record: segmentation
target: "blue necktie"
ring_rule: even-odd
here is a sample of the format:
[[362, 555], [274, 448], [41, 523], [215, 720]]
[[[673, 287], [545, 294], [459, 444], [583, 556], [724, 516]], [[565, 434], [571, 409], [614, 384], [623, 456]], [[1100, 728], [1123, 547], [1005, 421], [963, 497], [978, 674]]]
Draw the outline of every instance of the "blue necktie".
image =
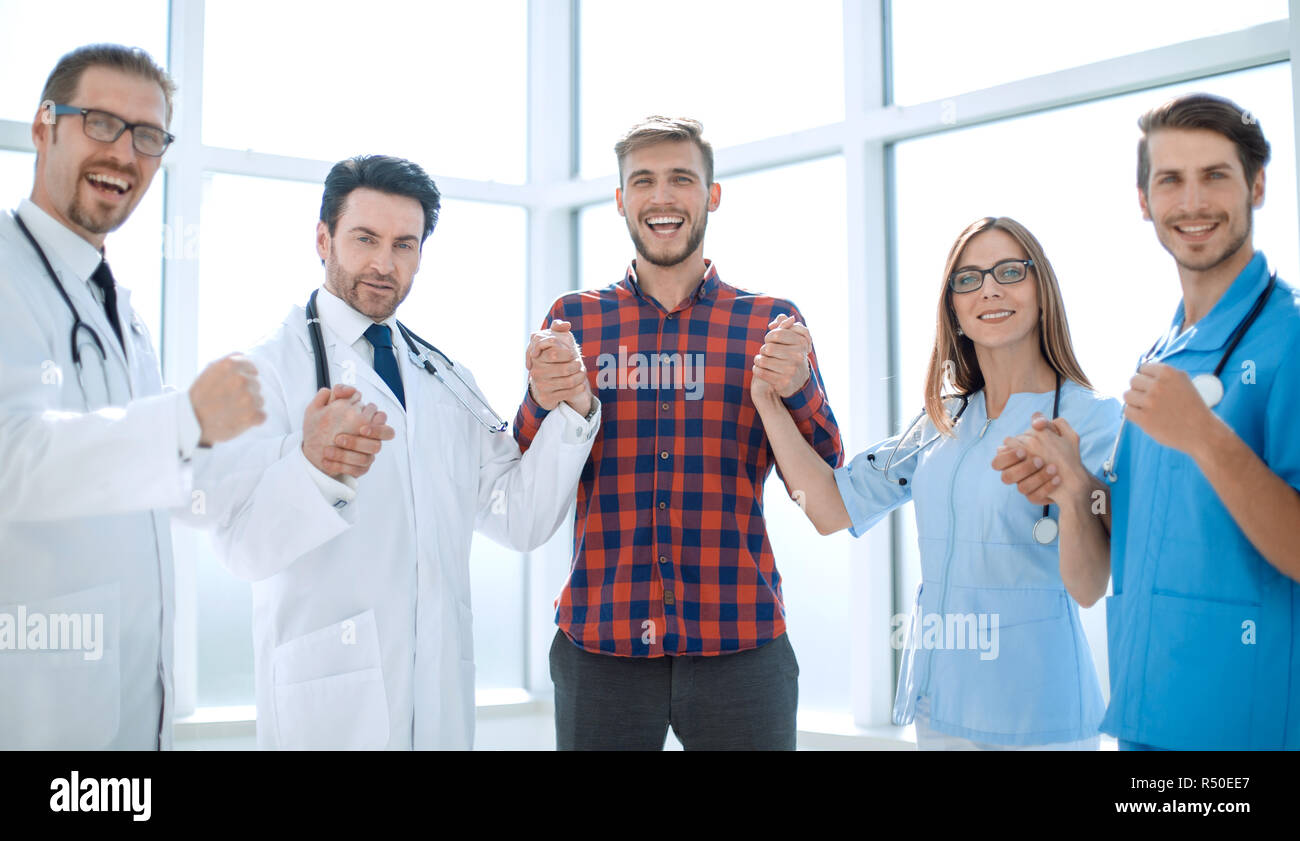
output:
[[382, 324], [373, 324], [363, 333], [374, 349], [374, 368], [396, 397], [405, 410], [404, 392], [393, 348], [391, 328]]

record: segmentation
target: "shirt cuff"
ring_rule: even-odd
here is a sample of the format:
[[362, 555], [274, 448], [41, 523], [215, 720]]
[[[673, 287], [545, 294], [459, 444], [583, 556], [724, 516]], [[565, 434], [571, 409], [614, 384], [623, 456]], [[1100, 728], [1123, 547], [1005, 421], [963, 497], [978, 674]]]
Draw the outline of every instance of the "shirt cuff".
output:
[[601, 412], [601, 403], [593, 393], [592, 398], [593, 403], [589, 421], [580, 415], [566, 402], [562, 402], [557, 410], [565, 421], [565, 429], [562, 437], [567, 443], [576, 444], [584, 443], [591, 440], [596, 434], [600, 426]]
[[802, 388], [792, 396], [783, 399], [783, 403], [789, 411], [793, 419], [797, 422], [809, 419], [815, 415], [821, 409], [824, 402], [824, 398], [811, 369], [808, 378]]
[[327, 502], [334, 508], [343, 508], [355, 500], [356, 496], [357, 480], [353, 477], [344, 475], [342, 481], [336, 480], [316, 468], [306, 457], [299, 445], [297, 451], [299, 460], [318, 489]]
[[187, 391], [178, 391], [178, 404], [176, 412], [178, 452], [181, 461], [190, 461], [201, 437], [201, 427], [194, 411], [190, 397]]

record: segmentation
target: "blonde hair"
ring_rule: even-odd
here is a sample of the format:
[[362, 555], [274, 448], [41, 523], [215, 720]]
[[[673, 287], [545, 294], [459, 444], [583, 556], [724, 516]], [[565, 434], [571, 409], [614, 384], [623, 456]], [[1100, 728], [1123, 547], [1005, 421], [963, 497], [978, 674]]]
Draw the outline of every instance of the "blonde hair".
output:
[[927, 371], [925, 387], [925, 411], [936, 428], [944, 435], [952, 435], [953, 427], [942, 399], [946, 364], [950, 361], [952, 384], [958, 396], [974, 394], [984, 387], [985, 381], [971, 338], [957, 334], [958, 322], [951, 302], [952, 294], [948, 284], [965, 248], [974, 237], [988, 230], [997, 229], [1009, 234], [1022, 246], [1031, 262], [1039, 300], [1039, 344], [1043, 358], [1062, 380], [1072, 380], [1088, 389], [1093, 388], [1074, 355], [1066, 316], [1056, 275], [1038, 240], [1018, 222], [1008, 217], [984, 217], [968, 225], [953, 244], [945, 263], [938, 306], [935, 339]]
[[623, 166], [626, 157], [632, 151], [665, 142], [691, 141], [701, 150], [705, 170], [704, 177], [707, 186], [713, 184], [713, 150], [711, 144], [703, 138], [703, 127], [699, 121], [685, 117], [673, 118], [652, 114], [627, 130], [614, 148], [618, 163], [620, 186], [624, 178]]

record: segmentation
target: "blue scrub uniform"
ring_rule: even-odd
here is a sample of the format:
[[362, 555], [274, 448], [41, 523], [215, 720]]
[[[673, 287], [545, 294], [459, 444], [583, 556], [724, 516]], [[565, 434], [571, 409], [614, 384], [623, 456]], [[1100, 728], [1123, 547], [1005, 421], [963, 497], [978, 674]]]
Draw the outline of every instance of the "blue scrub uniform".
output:
[[[918, 456], [890, 469], [888, 477], [869, 463], [871, 454], [882, 469], [898, 439], [893, 437], [860, 454], [834, 474], [852, 523], [851, 532], [857, 537], [909, 499], [914, 500], [923, 580], [914, 616], [920, 620], [914, 661], [900, 673], [900, 706], [927, 697], [932, 730], [992, 745], [1024, 745], [1075, 741], [1096, 736], [1104, 707], [1093, 661], [1075, 603], [1062, 585], [1057, 544], [1040, 545], [1032, 538], [1033, 525], [1044, 513], [990, 466], [1004, 438], [1028, 430], [1034, 411], [1051, 417], [1054, 392], [1012, 394], [998, 418], [989, 421], [982, 391], [973, 395], [951, 438], [940, 438]], [[1060, 413], [1080, 435], [1082, 461], [1091, 470], [1101, 465], [1115, 436], [1120, 416], [1120, 404], [1066, 380], [1061, 387]], [[970, 622], [962, 631], [961, 617], [982, 617], [997, 617], [996, 650], [970, 643]], [[936, 435], [927, 419], [924, 441]], [[950, 620], [958, 633], [947, 633]]]
[[[1125, 427], [1116, 462], [1117, 479], [1112, 487], [1112, 595], [1107, 604], [1111, 700], [1101, 729], [1123, 740], [1171, 749], [1300, 748], [1300, 586], [1266, 561], [1248, 541], [1190, 456], [1160, 445], [1131, 423]], [[1280, 279], [1263, 309], [1237, 346], [1221, 375], [1226, 394], [1214, 410], [1271, 469], [1294, 488], [1300, 488], [1300, 293]], [[1184, 310], [1180, 302], [1171, 330], [1156, 351], [1162, 362], [1194, 374], [1213, 372], [1235, 331], [1265, 288], [1269, 278], [1265, 256], [1258, 251], [1207, 316], [1180, 336]]]

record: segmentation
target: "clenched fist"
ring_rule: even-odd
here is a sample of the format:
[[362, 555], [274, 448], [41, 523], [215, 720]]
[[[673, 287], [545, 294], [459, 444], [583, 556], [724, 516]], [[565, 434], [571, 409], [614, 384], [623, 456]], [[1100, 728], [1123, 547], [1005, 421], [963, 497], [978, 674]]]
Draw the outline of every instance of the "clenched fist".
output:
[[266, 421], [256, 367], [244, 355], [232, 353], [209, 364], [194, 382], [189, 390], [190, 401], [201, 429], [200, 446], [207, 446], [234, 438], [254, 426]]

